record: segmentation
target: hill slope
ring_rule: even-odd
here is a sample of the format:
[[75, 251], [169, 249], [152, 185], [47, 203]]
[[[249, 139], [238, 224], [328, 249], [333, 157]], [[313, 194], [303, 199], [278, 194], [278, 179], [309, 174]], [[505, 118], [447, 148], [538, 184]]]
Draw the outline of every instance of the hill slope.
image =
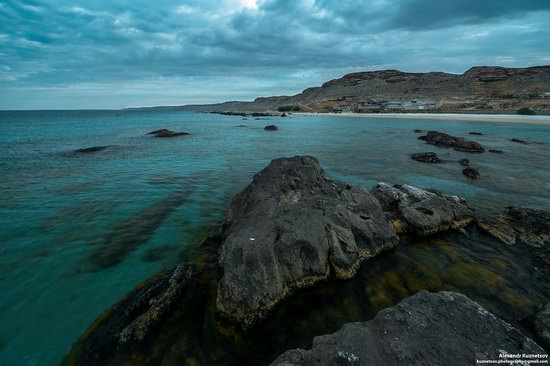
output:
[[309, 88], [294, 96], [260, 97], [251, 102], [240, 102], [236, 101], [207, 105], [192, 105], [179, 107], [186, 110], [209, 111], [256, 111], [275, 110], [280, 106], [297, 105], [303, 110], [322, 111], [351, 107], [367, 100], [393, 100], [397, 101], [414, 100], [430, 100], [437, 101], [441, 109], [485, 109], [499, 111], [512, 110], [519, 106], [527, 106], [541, 110], [550, 109], [550, 98], [542, 98], [542, 93], [550, 91], [550, 66], [537, 66], [525, 68], [474, 67], [462, 74], [453, 74], [440, 72], [410, 73], [392, 70], [361, 72], [347, 74], [341, 78], [328, 81], [321, 86]]

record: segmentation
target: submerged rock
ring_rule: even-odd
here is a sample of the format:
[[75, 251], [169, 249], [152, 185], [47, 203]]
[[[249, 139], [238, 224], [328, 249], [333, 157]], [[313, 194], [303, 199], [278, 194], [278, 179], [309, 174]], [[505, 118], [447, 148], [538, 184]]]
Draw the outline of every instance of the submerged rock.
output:
[[311, 350], [299, 349], [288, 351], [277, 358], [271, 366], [346, 365], [475, 365], [477, 360], [499, 360], [499, 353], [520, 354], [545, 354], [544, 350], [533, 341], [511, 325], [493, 315], [481, 306], [463, 295], [453, 292], [430, 293], [422, 291], [417, 294], [404, 300], [394, 307], [380, 311], [374, 319], [361, 323], [347, 323], [338, 331], [333, 334], [315, 337]]
[[415, 133], [422, 133], [423, 131], [419, 129], [415, 129], [414, 132]]
[[486, 220], [478, 220], [478, 224], [483, 231], [508, 244], [514, 243], [518, 241], [536, 247], [542, 247], [550, 242], [550, 211], [541, 209], [521, 208], [522, 207], [508, 206], [494, 221]]
[[193, 296], [193, 288], [195, 281], [195, 272], [191, 264], [182, 263], [172, 271], [154, 278], [135, 290], [112, 308], [77, 344], [77, 352], [73, 353], [65, 363], [77, 365], [102, 365], [106, 359], [110, 359], [120, 352], [140, 348], [154, 331], [159, 324], [175, 306], [181, 306], [183, 297]]
[[462, 166], [469, 166], [470, 164], [470, 160], [468, 159], [460, 159], [459, 162]]
[[442, 161], [437, 155], [436, 153], [432, 152], [426, 152], [424, 153], [414, 153], [410, 155], [411, 159], [421, 162], [432, 163], [441, 163]]
[[190, 135], [190, 133], [186, 132], [176, 132], [166, 129], [159, 129], [161, 130], [157, 130], [147, 133], [149, 134], [159, 138], [165, 138], [181, 136]]
[[223, 269], [223, 276], [219, 284], [216, 305], [222, 314], [247, 326], [263, 316], [278, 302], [289, 295], [294, 289], [309, 286], [329, 277], [348, 278], [353, 276], [360, 262], [396, 245], [397, 241], [396, 233], [387, 221], [378, 201], [363, 188], [326, 178], [317, 159], [308, 156], [274, 159], [270, 165], [254, 176], [253, 180], [244, 191], [235, 197], [225, 221], [219, 262]]
[[550, 303], [548, 303], [541, 311], [536, 314], [535, 319], [535, 331], [540, 340], [544, 343], [545, 346], [550, 348]]
[[481, 136], [484, 134], [480, 132], [469, 132], [470, 135], [476, 135]]
[[269, 125], [264, 127], [264, 130], [269, 131], [277, 131], [278, 129], [279, 128], [275, 125]]
[[486, 150], [478, 143], [473, 141], [465, 140], [464, 138], [452, 136], [441, 132], [435, 131], [429, 131], [426, 135], [418, 137], [421, 140], [423, 140], [430, 144], [437, 146], [450, 147], [454, 148], [456, 150], [468, 152], [476, 152], [480, 153]]
[[523, 144], [527, 144], [529, 143], [525, 141], [520, 139], [515, 138], [511, 138], [513, 139], [510, 139], [510, 141]]
[[464, 199], [435, 191], [428, 191], [407, 185], [398, 184], [391, 186], [385, 183], [378, 183], [373, 190], [373, 195], [378, 199], [382, 206], [390, 215], [392, 224], [398, 233], [406, 233], [420, 235], [429, 235], [448, 230], [461, 228], [474, 221], [474, 209], [470, 207]]
[[470, 178], [475, 180], [480, 178], [480, 174], [478, 170], [474, 168], [470, 167], [466, 167], [462, 172], [464, 175]]
[[511, 245], [516, 244], [516, 232], [509, 226], [496, 220], [486, 219], [481, 219], [481, 218], [477, 220], [478, 227], [484, 232], [490, 235], [507, 244]]
[[488, 151], [492, 153], [496, 153], [498, 154], [503, 153], [503, 151], [495, 149], [489, 149]]
[[78, 149], [74, 151], [74, 153], [79, 154], [89, 154], [98, 152], [109, 148], [112, 146], [93, 146], [95, 147], [84, 148]]

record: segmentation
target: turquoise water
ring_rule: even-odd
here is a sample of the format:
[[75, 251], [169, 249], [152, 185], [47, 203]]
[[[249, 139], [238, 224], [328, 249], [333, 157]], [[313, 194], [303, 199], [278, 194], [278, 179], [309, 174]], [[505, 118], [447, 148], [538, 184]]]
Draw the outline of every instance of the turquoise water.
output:
[[[379, 181], [434, 188], [468, 198], [481, 212], [496, 213], [509, 204], [550, 208], [550, 126], [408, 119], [373, 119], [314, 116], [273, 117], [268, 120], [183, 112], [103, 111], [77, 111], [73, 112], [0, 112], [0, 190], [0, 365], [55, 365], [66, 355], [73, 343], [97, 317], [136, 285], [151, 275], [176, 264], [186, 246], [222, 219], [232, 196], [246, 185], [254, 174], [276, 157], [306, 154], [317, 156], [329, 176], [369, 187]], [[469, 154], [425, 145], [413, 131], [433, 129], [474, 139], [487, 147], [503, 150], [503, 154]], [[434, 151], [449, 163], [436, 165], [418, 163], [407, 157], [411, 152]], [[461, 166], [454, 161], [468, 157], [483, 177], [473, 182], [461, 174]], [[160, 128], [191, 132], [192, 136], [163, 139], [152, 138], [145, 133]], [[74, 155], [72, 149], [111, 144], [109, 149], [91, 155]], [[263, 126], [276, 123], [281, 131], [265, 132]], [[529, 146], [507, 141], [513, 137], [529, 141]], [[468, 131], [484, 132], [485, 136], [467, 136]]]

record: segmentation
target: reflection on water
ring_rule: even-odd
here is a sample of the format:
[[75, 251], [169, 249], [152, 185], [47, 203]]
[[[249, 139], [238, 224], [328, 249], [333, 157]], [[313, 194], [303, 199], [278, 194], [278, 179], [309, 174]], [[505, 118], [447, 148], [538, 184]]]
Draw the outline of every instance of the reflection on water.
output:
[[[329, 176], [369, 187], [379, 181], [409, 184], [438, 189], [467, 198], [483, 213], [494, 213], [511, 204], [550, 208], [550, 127], [457, 121], [402, 120], [296, 116], [259, 121], [241, 121], [239, 117], [173, 112], [79, 112], [0, 112], [0, 191], [0, 365], [57, 365], [77, 338], [102, 313], [135, 286], [153, 274], [176, 264], [189, 250], [189, 243], [197, 242], [222, 219], [233, 195], [273, 158], [303, 154], [316, 155]], [[380, 310], [421, 289], [458, 289], [505, 317], [517, 319], [530, 315], [536, 306], [549, 299], [543, 269], [548, 260], [548, 253], [531, 254], [519, 247], [505, 247], [473, 232], [470, 238], [453, 235], [403, 246], [365, 263], [355, 280], [330, 282], [319, 288], [302, 291], [275, 309], [268, 319], [247, 335], [218, 320], [213, 310], [216, 270], [206, 271], [204, 293], [196, 298], [196, 304], [174, 316], [173, 323], [151, 349], [154, 358], [167, 353], [167, 360], [179, 360], [185, 355], [189, 364], [224, 360], [267, 361], [281, 349], [308, 345], [312, 336], [337, 330], [343, 322], [367, 319]], [[488, 148], [503, 150], [504, 154], [471, 154], [429, 146], [418, 140], [414, 128], [438, 130], [475, 139]], [[435, 150], [447, 163], [434, 165], [411, 161], [409, 153]], [[193, 136], [170, 139], [153, 139], [145, 133], [161, 128], [193, 132]], [[474, 182], [461, 174], [460, 158], [469, 158], [483, 176]], [[108, 145], [117, 147], [89, 155], [70, 155], [73, 149]], [[523, 145], [508, 141], [513, 137], [542, 143]], [[263, 126], [275, 123], [281, 130], [266, 134]], [[211, 267], [211, 257], [193, 256]], [[468, 131], [482, 131], [485, 136], [468, 136]], [[250, 128], [234, 127], [245, 122]]]

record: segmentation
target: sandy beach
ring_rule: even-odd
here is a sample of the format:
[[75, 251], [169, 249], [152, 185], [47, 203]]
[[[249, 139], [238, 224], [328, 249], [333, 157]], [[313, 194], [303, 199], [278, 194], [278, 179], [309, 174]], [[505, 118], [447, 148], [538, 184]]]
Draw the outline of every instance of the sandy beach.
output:
[[293, 114], [317, 116], [322, 115], [342, 117], [371, 118], [389, 118], [412, 119], [454, 120], [485, 122], [496, 122], [519, 123], [523, 123], [541, 125], [550, 125], [550, 115], [543, 115], [527, 116], [521, 115], [497, 114], [477, 114], [433, 113], [374, 113], [370, 114], [362, 113], [295, 113]]

